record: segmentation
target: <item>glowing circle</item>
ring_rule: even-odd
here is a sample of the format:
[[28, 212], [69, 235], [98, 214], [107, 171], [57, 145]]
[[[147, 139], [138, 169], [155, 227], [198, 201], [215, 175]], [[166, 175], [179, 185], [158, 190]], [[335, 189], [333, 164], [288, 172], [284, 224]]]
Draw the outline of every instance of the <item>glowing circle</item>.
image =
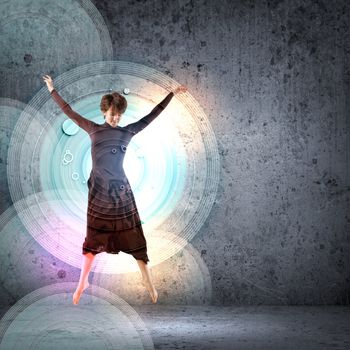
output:
[[[172, 247], [168, 244], [163, 249], [162, 259], [172, 256], [185, 244], [193, 238], [208, 217], [215, 199], [219, 178], [219, 158], [215, 136], [203, 111], [196, 101], [189, 93], [176, 95], [164, 111], [144, 130], [132, 138], [127, 147], [123, 165], [134, 193], [147, 240], [157, 247], [154, 232], [159, 231], [178, 238], [179, 242]], [[73, 181], [71, 174], [75, 171], [85, 179], [89, 177], [91, 169], [91, 145], [89, 136], [83, 131], [69, 138], [62, 133], [61, 122], [67, 118], [50, 97], [43, 105], [45, 91], [40, 91], [23, 111], [13, 133], [8, 150], [8, 171], [9, 187], [13, 203], [40, 192], [45, 195], [48, 190], [55, 189], [49, 201], [62, 201], [62, 206], [54, 206], [51, 211], [60, 221], [70, 219], [70, 227], [83, 228], [86, 223], [87, 186], [78, 181]], [[57, 78], [64, 87], [59, 91], [73, 109], [87, 118], [101, 124], [104, 120], [99, 109], [100, 98], [106, 91], [106, 86], [110, 86], [115, 91], [119, 91], [127, 84], [132, 92], [128, 96], [128, 107], [119, 125], [124, 126], [139, 119], [151, 111], [157, 103], [161, 101], [167, 93], [180, 85], [168, 76], [146, 66], [122, 61], [103, 61], [90, 64], [76, 68]], [[41, 219], [36, 215], [31, 214], [23, 220], [33, 237]], [[50, 252], [64, 261], [71, 261], [71, 254], [66, 247], [61, 249], [50, 248]], [[150, 256], [150, 264], [162, 262], [155, 253]], [[48, 121], [47, 111], [54, 111], [54, 116]], [[85, 96], [76, 96], [76, 91], [85, 91]], [[42, 210], [41, 215], [46, 216], [51, 210]], [[64, 197], [57, 188], [67, 192]], [[45, 233], [41, 240], [50, 238]], [[80, 257], [81, 252], [77, 251], [77, 261]], [[123, 140], [115, 140], [117, 145]], [[110, 264], [115, 263], [110, 256]]]
[[134, 309], [116, 295], [95, 285], [89, 287], [80, 302], [79, 308], [72, 304], [72, 296], [75, 286], [74, 282], [64, 282], [43, 287], [32, 292], [21, 299], [7, 311], [0, 321], [0, 331], [1, 349], [51, 349], [54, 344], [59, 344], [60, 348], [75, 349], [90, 348], [92, 344], [100, 349], [127, 349], [154, 350], [152, 339], [143, 322]]

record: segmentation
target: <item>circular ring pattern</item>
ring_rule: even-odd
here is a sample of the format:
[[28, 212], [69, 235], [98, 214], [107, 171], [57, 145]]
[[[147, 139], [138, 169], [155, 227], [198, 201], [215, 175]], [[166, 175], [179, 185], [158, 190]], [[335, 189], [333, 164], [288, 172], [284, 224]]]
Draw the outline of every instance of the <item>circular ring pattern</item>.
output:
[[113, 152], [114, 154], [118, 151], [117, 150], [116, 148], [112, 148], [111, 152], [112, 150], [112, 154]]
[[79, 178], [79, 173], [75, 172], [73, 172], [72, 175], [71, 174], [73, 180], [78, 180]]
[[[158, 191], [152, 191], [150, 196], [146, 192], [144, 201], [146, 209], [152, 207], [146, 220], [151, 224], [152, 232], [155, 227], [166, 236], [168, 232], [165, 218], [171, 215], [171, 220], [180, 220], [181, 224], [178, 234], [184, 244], [192, 239], [207, 218], [215, 202], [215, 198], [219, 182], [220, 160], [214, 133], [200, 105], [188, 93], [175, 102], [181, 110], [181, 119], [172, 121], [174, 129], [179, 131], [167, 137], [164, 149], [159, 146], [159, 153], [151, 152], [142, 159], [142, 164], [131, 164], [138, 159], [131, 152], [130, 174], [136, 174], [134, 182], [152, 186]], [[9, 187], [12, 199], [26, 198], [33, 193], [37, 197], [39, 193], [44, 193], [55, 185], [59, 178], [64, 183], [66, 174], [70, 175], [70, 171], [63, 166], [59, 175], [51, 173], [55, 159], [44, 159], [40, 157], [43, 148], [48, 145], [58, 148], [37, 126], [34, 116], [38, 116], [38, 111], [50, 109], [57, 110], [52, 101], [47, 101], [48, 106], [44, 106], [45, 97], [40, 94], [27, 105], [13, 131], [8, 153], [8, 173], [11, 180]], [[75, 69], [62, 77], [62, 82], [67, 87], [61, 91], [71, 100], [75, 98], [76, 85], [84, 81], [88, 88], [87, 93], [95, 94], [97, 89], [105, 90], [106, 83], [104, 75], [109, 74], [117, 91], [123, 84], [123, 78], [131, 82], [130, 91], [137, 91], [146, 79], [166, 90], [178, 84], [174, 80], [159, 72], [144, 66], [121, 61], [111, 62], [96, 62]], [[68, 262], [74, 261], [78, 267], [80, 256], [65, 255], [65, 250], [51, 246], [52, 239], [38, 234], [41, 222], [30, 212], [23, 222], [30, 223], [30, 227], [26, 226], [35, 239], [55, 256], [60, 255]], [[74, 196], [71, 190], [54, 193], [60, 201], [62, 192], [67, 198], [64, 210], [81, 210], [81, 216], [85, 215], [85, 209], [76, 206], [78, 202]], [[88, 146], [87, 142], [78, 154], [74, 151], [75, 166], [82, 165], [85, 171], [84, 176], [88, 174], [87, 161]], [[161, 261], [172, 256], [179, 246], [169, 245], [156, 259]], [[31, 172], [31, 181], [26, 180], [27, 171], [19, 171], [21, 163], [21, 169], [32, 169], [34, 159], [40, 159], [40, 172]], [[75, 137], [63, 138], [60, 147], [62, 153], [56, 152], [62, 158], [66, 145], [64, 141], [69, 140], [69, 148], [75, 150], [73, 140], [82, 142]], [[122, 140], [113, 140], [106, 149], [107, 153], [115, 146], [119, 154]], [[158, 209], [164, 216], [164, 220], [149, 220]], [[179, 196], [169, 197], [169, 189], [176, 183], [174, 190], [179, 191]], [[159, 185], [154, 175], [161, 176], [166, 180]], [[52, 219], [42, 212], [44, 221]], [[82, 190], [75, 192], [83, 199]], [[37, 132], [36, 143], [31, 142]], [[39, 175], [43, 177], [42, 181], [36, 180]], [[191, 199], [191, 207], [185, 204]], [[135, 141], [137, 150], [140, 143]], [[166, 211], [164, 207], [165, 199], [167, 202]], [[162, 159], [161, 165], [156, 159]], [[117, 75], [118, 84], [114, 82]], [[91, 80], [95, 84], [87, 84]], [[111, 264], [111, 270], [116, 268]], [[121, 190], [116, 186], [117, 192]], [[170, 106], [167, 112], [171, 112]]]
[[126, 187], [123, 185], [124, 184], [120, 185], [120, 189], [122, 190]]
[[123, 145], [120, 146], [120, 147], [123, 152], [126, 152], [127, 148], [127, 146]]

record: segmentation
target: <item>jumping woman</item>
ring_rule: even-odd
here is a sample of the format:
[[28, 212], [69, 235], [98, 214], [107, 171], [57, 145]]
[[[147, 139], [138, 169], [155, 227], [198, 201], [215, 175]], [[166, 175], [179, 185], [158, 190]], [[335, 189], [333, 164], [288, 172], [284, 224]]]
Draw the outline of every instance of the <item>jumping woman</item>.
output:
[[87, 183], [89, 192], [88, 198], [86, 236], [82, 246], [82, 265], [80, 277], [77, 288], [73, 295], [73, 303], [78, 304], [82, 292], [89, 286], [88, 278], [95, 255], [102, 252], [117, 254], [121, 251], [132, 255], [136, 260], [141, 271], [143, 282], [150, 294], [153, 303], [157, 302], [158, 294], [154, 286], [148, 264], [147, 245], [133, 192], [123, 168], [123, 161], [129, 143], [132, 138], [150, 124], [165, 108], [169, 103], [174, 95], [188, 90], [185, 86], [180, 86], [170, 93], [148, 114], [136, 122], [121, 127], [118, 124], [127, 107], [126, 98], [117, 92], [112, 92], [103, 96], [100, 103], [100, 108], [105, 120], [104, 124], [98, 124], [85, 118], [73, 110], [70, 106], [59, 94], [54, 87], [52, 78], [48, 75], [44, 75], [43, 78], [52, 97], [64, 113], [89, 135], [91, 142], [92, 169]]

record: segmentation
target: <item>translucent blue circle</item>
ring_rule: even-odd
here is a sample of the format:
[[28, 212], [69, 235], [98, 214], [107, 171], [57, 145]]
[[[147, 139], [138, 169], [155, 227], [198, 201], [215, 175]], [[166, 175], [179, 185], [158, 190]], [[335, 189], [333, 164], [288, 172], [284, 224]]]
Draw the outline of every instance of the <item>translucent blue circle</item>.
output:
[[69, 136], [72, 136], [78, 133], [79, 129], [79, 126], [71, 120], [69, 119], [67, 120], [65, 120], [62, 124], [62, 129], [65, 134]]

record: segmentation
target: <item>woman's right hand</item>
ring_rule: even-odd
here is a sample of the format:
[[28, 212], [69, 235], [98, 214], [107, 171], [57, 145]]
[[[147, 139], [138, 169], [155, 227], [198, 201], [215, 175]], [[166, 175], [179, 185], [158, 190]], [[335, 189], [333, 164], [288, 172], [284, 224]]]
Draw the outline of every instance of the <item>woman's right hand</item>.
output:
[[52, 78], [48, 75], [44, 75], [43, 78], [47, 86], [50, 93], [51, 93], [54, 88], [53, 83], [53, 82]]

